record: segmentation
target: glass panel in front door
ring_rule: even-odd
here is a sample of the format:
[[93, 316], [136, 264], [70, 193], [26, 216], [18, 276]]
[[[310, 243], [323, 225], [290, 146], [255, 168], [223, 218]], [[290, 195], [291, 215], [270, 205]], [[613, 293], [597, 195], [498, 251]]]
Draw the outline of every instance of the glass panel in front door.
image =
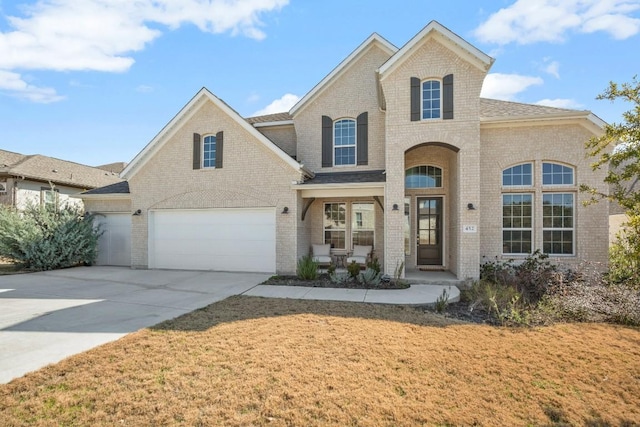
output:
[[417, 244], [417, 265], [442, 265], [442, 207], [443, 201], [442, 197], [431, 197], [429, 198], [418, 198], [417, 209], [418, 223]]

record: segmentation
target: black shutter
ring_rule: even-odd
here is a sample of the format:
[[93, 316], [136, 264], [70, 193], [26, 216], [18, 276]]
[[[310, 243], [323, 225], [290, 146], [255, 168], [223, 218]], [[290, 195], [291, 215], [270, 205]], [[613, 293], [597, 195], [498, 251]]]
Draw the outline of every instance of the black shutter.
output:
[[411, 108], [411, 121], [421, 121], [421, 111], [420, 102], [421, 98], [420, 89], [420, 79], [416, 77], [411, 77], [410, 82], [410, 96], [411, 100], [410, 104]]
[[357, 165], [368, 165], [368, 111], [360, 114], [357, 118]]
[[454, 118], [453, 89], [453, 74], [448, 74], [443, 79], [443, 119], [448, 120]]
[[330, 117], [326, 116], [322, 116], [322, 167], [329, 167], [333, 166], [333, 121]]
[[218, 168], [222, 168], [223, 166], [223, 131], [221, 131], [216, 134], [216, 157], [215, 161], [216, 163], [215, 167]]
[[193, 136], [193, 169], [200, 169], [201, 167], [201, 138], [200, 134], [194, 133]]

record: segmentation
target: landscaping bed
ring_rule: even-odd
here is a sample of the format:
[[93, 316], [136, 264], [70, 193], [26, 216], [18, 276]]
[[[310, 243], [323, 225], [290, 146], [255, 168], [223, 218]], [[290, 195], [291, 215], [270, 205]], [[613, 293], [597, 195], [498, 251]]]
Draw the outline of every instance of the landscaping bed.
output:
[[403, 281], [397, 281], [393, 280], [385, 281], [384, 280], [377, 284], [364, 283], [355, 279], [351, 278], [341, 282], [336, 282], [331, 279], [330, 275], [326, 273], [322, 273], [315, 279], [311, 279], [307, 280], [299, 278], [296, 276], [273, 276], [261, 284], [266, 285], [293, 286], [332, 288], [365, 289], [406, 289], [410, 285]]

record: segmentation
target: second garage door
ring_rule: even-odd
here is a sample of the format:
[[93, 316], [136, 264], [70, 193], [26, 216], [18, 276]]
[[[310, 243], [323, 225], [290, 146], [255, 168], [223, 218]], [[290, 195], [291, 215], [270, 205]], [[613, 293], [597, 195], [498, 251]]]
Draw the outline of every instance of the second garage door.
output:
[[276, 229], [274, 208], [225, 208], [223, 209], [189, 210], [158, 210], [150, 212], [149, 223], [149, 267], [153, 268], [259, 272], [276, 272]]

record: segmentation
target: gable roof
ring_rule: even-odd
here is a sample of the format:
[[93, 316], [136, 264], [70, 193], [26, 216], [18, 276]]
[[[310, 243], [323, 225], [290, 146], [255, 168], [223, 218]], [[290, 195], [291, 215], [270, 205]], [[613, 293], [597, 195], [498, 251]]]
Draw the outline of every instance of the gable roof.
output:
[[121, 181], [117, 173], [110, 172], [94, 167], [50, 157], [41, 155], [25, 155], [4, 150], [0, 150], [0, 173], [12, 176], [22, 177], [33, 180], [80, 188], [93, 188], [100, 187]]
[[386, 62], [379, 69], [379, 74], [381, 79], [392, 72], [409, 57], [421, 45], [423, 41], [429, 38], [434, 37], [459, 55], [478, 68], [485, 72], [489, 70], [495, 60], [484, 53], [438, 22], [432, 21], [426, 26], [399, 50]]
[[289, 113], [293, 116], [302, 109], [313, 99], [317, 96], [334, 81], [342, 75], [372, 46], [376, 45], [391, 55], [397, 52], [397, 48], [375, 32], [362, 43], [346, 58], [335, 68], [309, 92], [290, 109]]
[[278, 113], [251, 117], [244, 119], [250, 124], [258, 127], [265, 124], [273, 124], [277, 123], [281, 124], [293, 124], [292, 120], [293, 120], [292, 116], [287, 112], [282, 112]]
[[578, 121], [590, 130], [595, 133], [601, 132], [606, 123], [601, 119], [590, 111], [560, 108], [545, 106], [484, 98], [480, 98], [480, 122], [485, 125], [490, 124], [496, 125], [507, 124], [512, 124], [518, 122], [529, 124], [537, 122], [562, 121]]
[[126, 179], [130, 178], [136, 174], [138, 170], [148, 162], [177, 131], [183, 124], [187, 121], [207, 102], [211, 102], [239, 124], [242, 128], [254, 137], [261, 143], [287, 164], [295, 170], [309, 175], [313, 175], [304, 169], [303, 165], [297, 162], [256, 129], [227, 104], [207, 89], [203, 87], [178, 113], [136, 156], [127, 166], [122, 172], [121, 176]]

